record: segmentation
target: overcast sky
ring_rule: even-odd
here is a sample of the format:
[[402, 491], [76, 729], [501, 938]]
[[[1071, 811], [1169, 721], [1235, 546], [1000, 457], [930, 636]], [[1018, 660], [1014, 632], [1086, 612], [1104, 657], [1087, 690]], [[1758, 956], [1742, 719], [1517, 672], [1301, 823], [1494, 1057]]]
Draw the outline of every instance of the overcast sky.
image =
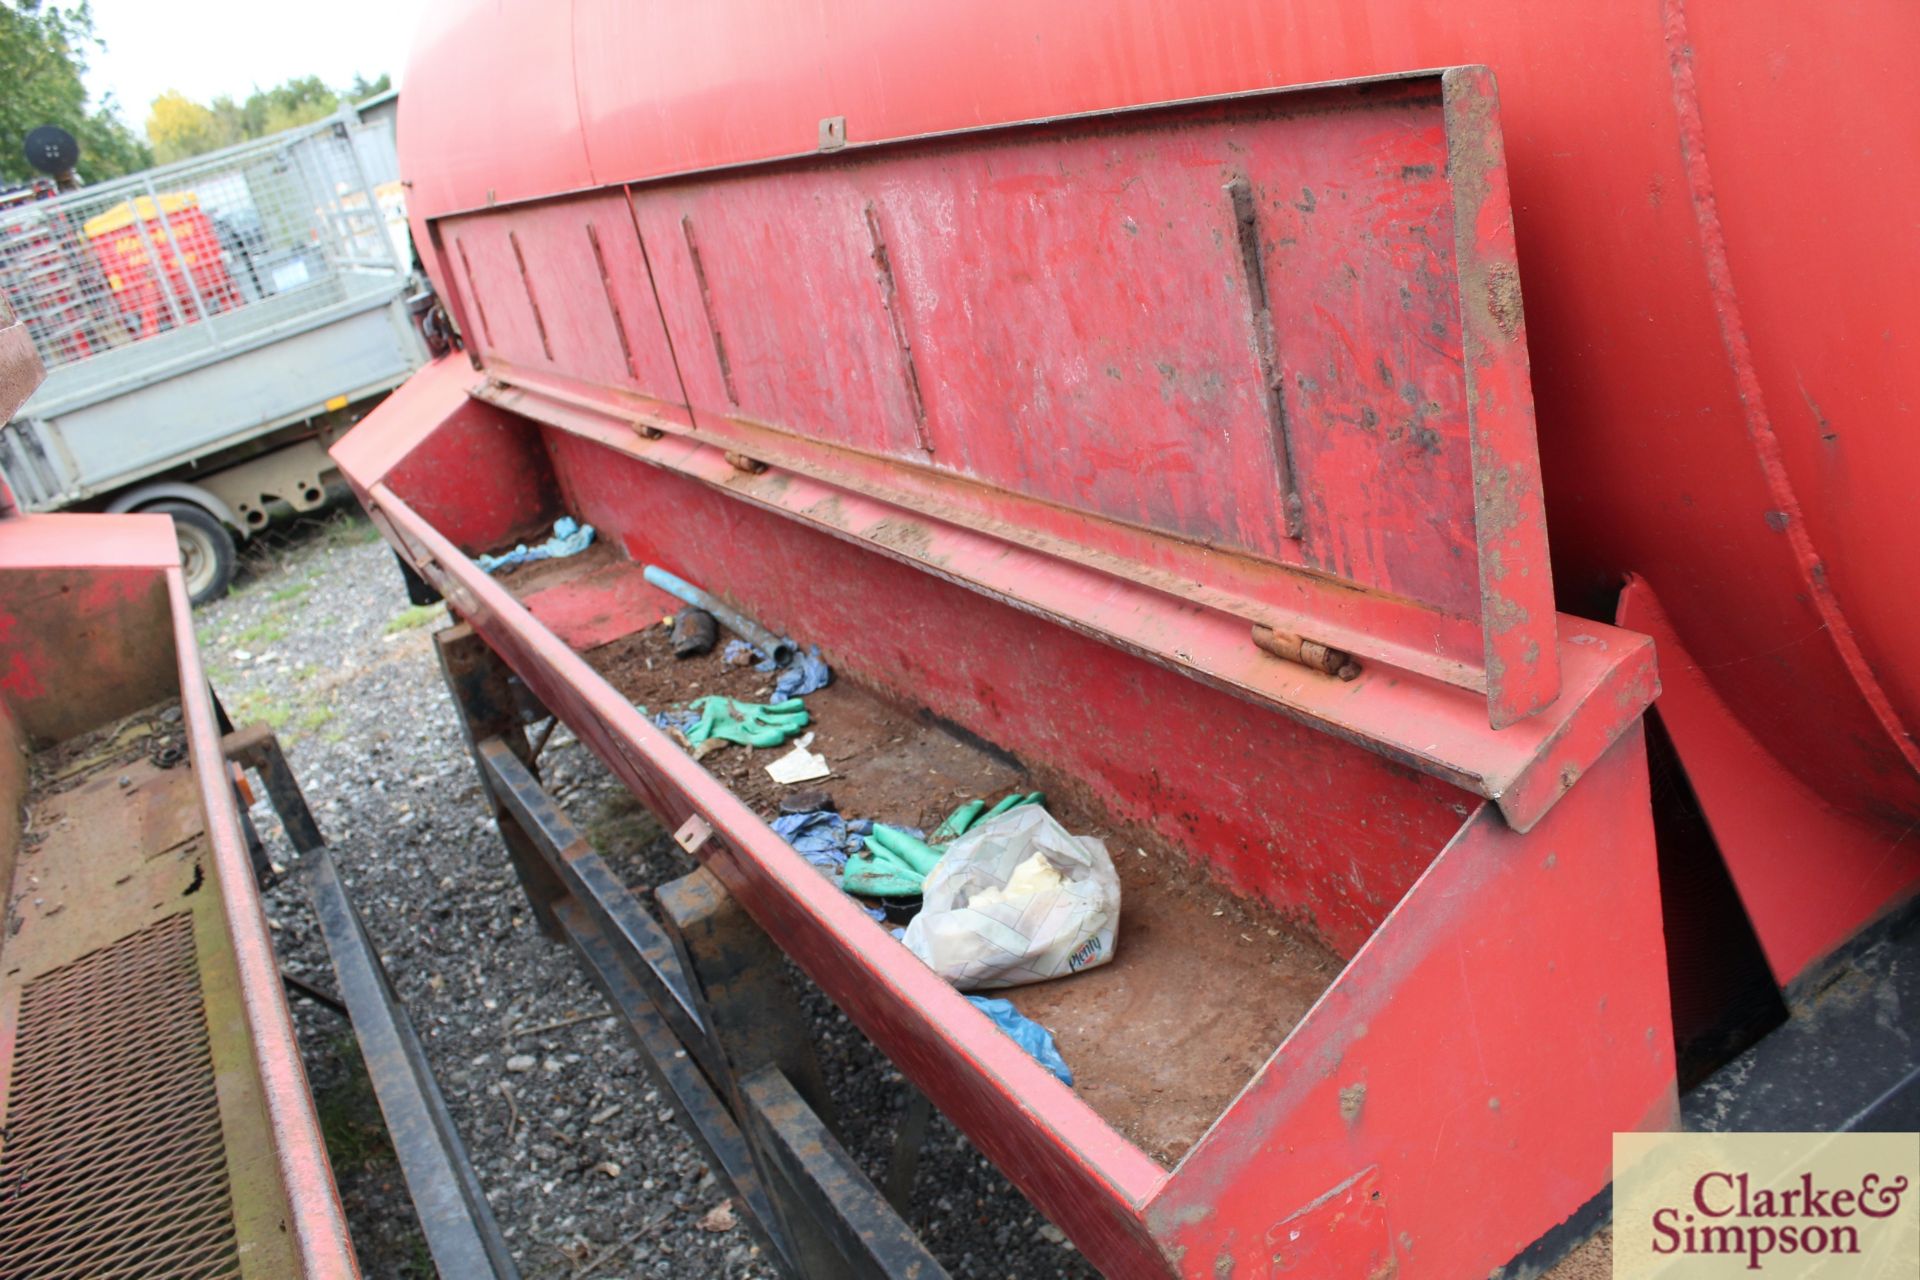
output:
[[349, 84], [357, 73], [372, 81], [384, 72], [401, 82], [410, 41], [427, 0], [321, 0], [289, 5], [283, 0], [92, 0], [96, 30], [108, 47], [93, 54], [86, 82], [96, 101], [108, 91], [115, 95], [123, 117], [135, 131], [142, 134], [151, 99], [172, 88], [202, 102], [224, 93], [241, 100], [256, 87], [266, 88], [293, 77], [317, 75], [334, 88]]

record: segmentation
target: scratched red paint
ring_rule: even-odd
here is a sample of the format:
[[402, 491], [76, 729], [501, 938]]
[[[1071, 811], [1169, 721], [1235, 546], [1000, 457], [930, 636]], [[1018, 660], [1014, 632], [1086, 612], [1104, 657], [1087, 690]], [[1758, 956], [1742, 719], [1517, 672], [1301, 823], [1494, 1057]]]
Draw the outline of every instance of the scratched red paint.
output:
[[556, 516], [549, 472], [537, 442], [500, 424], [497, 416], [461, 398], [452, 402], [444, 430], [430, 453], [400, 458], [392, 474], [416, 499], [422, 512], [451, 535], [476, 548], [503, 548], [523, 539], [542, 541]]
[[[549, 431], [566, 501], [611, 529], [630, 552], [706, 578], [775, 625], [804, 627], [847, 672], [898, 690], [1045, 761], [1056, 760], [1215, 864], [1223, 878], [1262, 872], [1330, 928], [1348, 919], [1350, 967], [1199, 1147], [1168, 1177], [1028, 1061], [1000, 1062], [1003, 1037], [944, 1005], [952, 992], [886, 938], [543, 626], [372, 476], [355, 477], [489, 644], [670, 825], [700, 811], [719, 833], [702, 855], [761, 924], [1108, 1275], [1210, 1275], [1221, 1252], [1245, 1266], [1265, 1256], [1272, 1227], [1370, 1163], [1378, 1163], [1393, 1256], [1447, 1274], [1481, 1272], [1562, 1219], [1606, 1183], [1606, 1133], [1671, 1119], [1672, 1065], [1660, 921], [1639, 729], [1629, 730], [1528, 836], [1364, 752], [925, 575], [756, 511], [694, 481], [611, 457], [603, 445]], [[1477, 1207], [1469, 1221], [1458, 1211], [1457, 1178], [1429, 1176], [1436, 1150], [1450, 1171], [1473, 1164]], [[1368, 1085], [1358, 1126], [1341, 1119], [1339, 1063]], [[1338, 1259], [1379, 1254], [1377, 1235], [1352, 1232], [1318, 1257]], [[1384, 914], [1382, 898], [1423, 866], [1426, 876]], [[887, 610], [862, 610], [820, 584], [887, 601]], [[1563, 1078], [1582, 1081], [1577, 1106], [1561, 1100]], [[955, 642], [978, 631], [993, 644]]]
[[[1515, 278], [1481, 275], [1462, 318], [1490, 320], [1510, 349], [1460, 347], [1491, 441], [1532, 433], [1520, 391], [1540, 397], [1545, 478], [1484, 466], [1473, 513], [1524, 548], [1482, 542], [1475, 616], [1498, 614], [1484, 651], [1432, 616], [1432, 651], [1496, 684], [1495, 723], [1551, 696], [1542, 669], [1507, 682], [1532, 651], [1510, 624], [1551, 613], [1536, 511], [1542, 486], [1553, 508], [1562, 605], [1603, 618], [1628, 567], [1658, 585], [1702, 672], [1767, 752], [1866, 828], [1898, 834], [1920, 810], [1910, 728], [1920, 697], [1913, 594], [1894, 588], [1920, 571], [1920, 526], [1908, 518], [1916, 436], [1903, 430], [1916, 314], [1892, 282], [1913, 274], [1912, 177], [1878, 165], [1920, 127], [1920, 91], [1881, 56], [1920, 37], [1912, 6], [1884, 6], [1832, 25], [1773, 0], [1562, 9], [1502, 0], [1438, 9], [1406, 0], [1249, 6], [1234, 0], [1020, 3], [807, 9], [735, 0], [696, 6], [578, 0], [568, 34], [530, 4], [478, 22], [476, 4], [437, 19], [401, 124], [422, 242], [485, 208], [634, 183], [648, 245], [667, 244], [654, 274], [701, 438], [778, 460], [772, 483], [818, 475], [826, 458], [849, 491], [950, 495], [919, 473], [877, 471], [781, 438], [796, 419], [872, 406], [837, 439], [927, 464], [900, 415], [914, 395], [884, 306], [884, 285], [845, 210], [786, 209], [830, 242], [760, 267], [783, 316], [748, 316], [730, 394], [717, 364], [737, 280], [722, 250], [703, 300], [684, 259], [725, 186], [880, 165], [855, 155], [696, 180], [687, 174], [811, 153], [822, 118], [843, 116], [854, 144], [1105, 108], [1449, 63], [1487, 62], [1501, 77], [1508, 150], [1473, 166], [1501, 187], [1453, 227], [1454, 269], [1513, 266], [1515, 241], [1528, 254], [1525, 327]], [[1220, 1256], [1262, 1266], [1249, 1244], [1379, 1160], [1386, 1213], [1420, 1239], [1401, 1271], [1480, 1273], [1604, 1179], [1604, 1157], [1575, 1131], [1664, 1121], [1670, 1052], [1656, 1034], [1631, 1058], [1633, 1025], [1665, 1026], [1643, 778], [1632, 737], [1600, 760], [1615, 722], [1562, 718], [1591, 767], [1529, 785], [1571, 791], [1522, 839], [1481, 815], [1343, 975], [1347, 1010], [1323, 1006], [1266, 1093], [1207, 1143], [1208, 1185], [1179, 1172], [1160, 1197], [1159, 1240], [1183, 1242], [1182, 1270], [1207, 1275]], [[849, 943], [833, 905], [778, 893], [785, 853], [744, 823], [722, 873], [885, 1046], [934, 1091], [1102, 1265], [1126, 1275], [1161, 1267], [1091, 1181], [1116, 1167], [1110, 1153], [1066, 1152], [1022, 1126], [952, 1057], [922, 1008], [871, 990], [873, 954]], [[1192, 494], [1205, 456], [1185, 437], [1150, 458], [1086, 429], [1083, 454], [1049, 456], [1006, 475], [1085, 510], [1019, 511], [1019, 528], [1071, 541], [1114, 502], [1158, 529], [1240, 531], [1218, 493]], [[489, 605], [488, 638], [534, 670], [637, 791], [668, 812], [710, 795], [552, 652], [552, 638]], [[1077, 545], [1132, 557], [1115, 597], [1176, 566], [1216, 610], [1231, 590], [1258, 584], [1243, 558], [1173, 549], [1111, 524]], [[1611, 1073], [1564, 1107], [1561, 1080], [1580, 1077], [1568, 1012], [1626, 1037]], [[754, 367], [769, 351], [810, 351], [800, 316], [847, 336], [844, 386], [810, 368]], [[915, 360], [929, 359], [911, 243], [881, 218]], [[1351, 612], [1274, 599], [1265, 604], [1407, 640], [1419, 615], [1376, 601]], [[594, 439], [569, 410], [512, 403], [559, 374], [502, 363], [497, 400]], [[1329, 1060], [1381, 1064], [1350, 1132], [1340, 1093], [1311, 1069]], [[1786, 950], [1825, 947], [1842, 915], [1787, 910]], [[1492, 1196], [1449, 1196], [1457, 1178], [1516, 1148], [1522, 1155]], [[1481, 1100], [1487, 1064], [1466, 1060], [1461, 1027], [1493, 1034], [1493, 1066], [1522, 1087]], [[1042, 171], [980, 189], [1007, 208], [1045, 205], [1053, 190]], [[1322, 300], [1301, 310], [1348, 362], [1366, 339]], [[552, 90], [518, 118], [489, 89], [505, 75]], [[724, 465], [687, 446], [671, 468], [724, 487]], [[1629, 1012], [1581, 1005], [1618, 963]], [[1601, 692], [1629, 716], [1652, 691], [1649, 677]], [[763, 253], [789, 229], [739, 226], [741, 256]], [[1043, 263], [1053, 226], [1034, 225], [1009, 255]], [[1714, 761], [1747, 786], [1770, 775], [1724, 750]], [[939, 469], [940, 382], [921, 380]], [[1037, 361], [1015, 348], [986, 374], [1031, 373]], [[1530, 967], [1549, 951], [1565, 959], [1565, 988]], [[1191, 616], [1165, 606], [1169, 661]], [[1460, 1142], [1442, 1178], [1416, 1158]], [[1396, 995], [1384, 1016], [1354, 1025], [1353, 1008]], [[1123, 288], [1103, 297], [1123, 310], [1159, 295]], [[1602, 646], [1619, 633], [1579, 632], [1562, 619], [1561, 637]], [[1028, 380], [1071, 406], [1077, 383]], [[1016, 504], [999, 495], [971, 508], [1001, 520]], [[1401, 244], [1386, 260], [1410, 276], [1422, 263]], [[1134, 488], [1110, 489], [1112, 465], [1136, 467]], [[818, 302], [788, 280], [844, 286]], [[457, 311], [461, 280], [434, 263]]]
[[[554, 433], [547, 437], [568, 506], [620, 544], [635, 564], [656, 563], [745, 603], [767, 624], [823, 644], [830, 660], [970, 728], [1025, 759], [1091, 786], [1118, 815], [1153, 828], [1214, 865], [1224, 880], [1305, 920], [1343, 954], [1358, 947], [1459, 822], [1470, 796], [1047, 622], [648, 467], [619, 461], [589, 443]], [[1276, 803], [1275, 761], [1298, 780], [1287, 803]], [[861, 599], [888, 601], [884, 609], [858, 608]], [[635, 610], [628, 625], [653, 619]]]
[[[1368, 1167], [1376, 1167], [1392, 1255], [1403, 1275], [1485, 1276], [1607, 1184], [1613, 1130], [1669, 1127], [1678, 1119], [1665, 966], [1624, 963], [1642, 946], [1661, 951], [1662, 925], [1640, 730], [1636, 729], [1528, 837], [1517, 837], [1484, 810], [1460, 832], [1421, 882], [1147, 1208], [1157, 1236], [1185, 1249], [1181, 1275], [1215, 1277], [1220, 1255], [1258, 1275], [1271, 1257], [1263, 1231]], [[1332, 1240], [1340, 1258], [1307, 1274], [1339, 1278], [1375, 1274], [1378, 1237], [1360, 1231]]]
[[9, 656], [5, 675], [0, 678], [0, 692], [6, 693], [10, 699], [36, 699], [44, 695], [45, 689], [30, 665], [25, 654], [15, 651]]
[[[999, 494], [1039, 500], [1019, 517], [1029, 530], [1072, 539], [1076, 513], [1108, 523], [1082, 527], [1088, 554], [1120, 552], [1139, 529], [1323, 576], [1260, 587], [1269, 604], [1304, 591], [1326, 612], [1369, 597], [1407, 601], [1416, 617], [1336, 638], [1308, 620], [1313, 635], [1392, 662], [1391, 648], [1438, 651], [1454, 677], [1487, 690], [1496, 727], [1549, 704], [1560, 687], [1522, 340], [1512, 331], [1466, 345], [1487, 304], [1463, 306], [1459, 282], [1513, 266], [1504, 190], [1491, 85], [1474, 80], [1475, 111], [1443, 105], [1439, 78], [1417, 77], [1366, 87], [1274, 95], [919, 145], [634, 189], [632, 228], [609, 229], [604, 195], [447, 219], [436, 227], [486, 322], [473, 336], [497, 378], [593, 399], [596, 386], [677, 400], [661, 374], [636, 381], [621, 372], [600, 283], [584, 256], [586, 223], [629, 237], [622, 260], [645, 263], [666, 329], [633, 349], [670, 345], [698, 434], [764, 459], [772, 446], [805, 447], [844, 484], [870, 457], [892, 460], [892, 483], [909, 483], [903, 464], [968, 482], [963, 501], [987, 520]], [[1452, 147], [1475, 157], [1471, 234], [1458, 254]], [[1251, 192], [1243, 216], [1228, 192], [1235, 183]]]
[[[1604, 620], [1627, 570], [1649, 578], [1715, 689], [1763, 747], [1821, 794], [1895, 835], [1920, 814], [1920, 780], [1905, 752], [1920, 716], [1920, 597], [1896, 585], [1920, 578], [1920, 530], [1907, 481], [1920, 466], [1910, 390], [1920, 316], [1897, 283], [1920, 275], [1920, 240], [1910, 234], [1917, 171], [1884, 164], [1920, 133], [1920, 83], [1885, 52], [1920, 45], [1920, 6], [1869, 4], [1841, 23], [1792, 0], [1672, 0], [1665, 4], [1556, 6], [1500, 0], [1437, 7], [1423, 0], [1303, 0], [1251, 5], [1241, 0], [987, 0], [902, 7], [840, 2], [819, 9], [749, 0], [577, 0], [569, 24], [544, 6], [461, 0], [437, 11], [410, 69], [399, 139], [420, 243], [428, 221], [489, 206], [814, 151], [822, 118], [844, 116], [852, 144], [1116, 107], [1452, 64], [1485, 63], [1500, 85], [1560, 607]], [[1691, 168], [1711, 178], [1713, 236], [1705, 239]], [[1773, 528], [1785, 480], [1805, 539]], [[1742, 380], [1724, 337], [1729, 313], [1747, 336]], [[1756, 427], [1774, 439], [1778, 467], [1763, 471]], [[1686, 83], [1676, 82], [1674, 47], [1688, 49]]]
[[[373, 415], [359, 431], [392, 435], [398, 467], [342, 465], [409, 555], [516, 670], [668, 823], [699, 810], [720, 832], [707, 862], [770, 932], [1101, 1267], [1113, 1275], [1200, 1274], [1269, 1257], [1275, 1226], [1372, 1165], [1399, 1238], [1375, 1229], [1297, 1252], [1321, 1272], [1392, 1264], [1411, 1248], [1444, 1271], [1487, 1269], [1568, 1215], [1605, 1185], [1602, 1134], [1668, 1118], [1672, 1063], [1638, 716], [1655, 690], [1645, 641], [1560, 620], [1552, 606], [1495, 102], [1486, 77], [1465, 71], [970, 137], [632, 189], [633, 217], [689, 411], [683, 421], [618, 398], [675, 399], [658, 384], [609, 378], [611, 330], [555, 317], [597, 303], [562, 260], [590, 206], [581, 198], [442, 220], [480, 324], [486, 386]], [[1176, 844], [1227, 886], [1286, 910], [1353, 962], [1238, 1102], [1172, 1176], [1027, 1068], [982, 1070], [991, 1034], [939, 1011], [949, 993], [897, 949], [868, 950], [869, 926], [750, 815], [560, 644], [651, 619], [626, 585], [651, 561], [729, 595], [768, 624], [819, 641], [836, 667], [970, 728]], [[580, 515], [629, 558], [528, 613], [466, 559], [503, 533], [503, 512]], [[1559, 1126], [1536, 1119], [1553, 1087], [1521, 1031], [1559, 1017], [1563, 1055], [1632, 1023], [1651, 1035]], [[1250, 645], [1249, 622], [1280, 606], [1343, 622], [1367, 668], [1350, 684], [1276, 663]], [[1467, 1151], [1520, 1132], [1481, 1176], [1501, 1187], [1557, 1161], [1566, 1176], [1525, 1188], [1463, 1233], [1449, 1187], [1420, 1179], [1418, 1149]], [[1385, 1090], [1383, 1133], [1336, 1150], [1301, 1094], [1358, 1038], [1367, 1090]], [[1596, 876], [1633, 902], [1593, 929], [1554, 929], [1554, 910], [1490, 936], [1510, 912], [1589, 891]], [[1516, 981], [1496, 999], [1443, 962], [1478, 947], [1485, 968], [1544, 962], [1567, 982]], [[1475, 1041], [1426, 1042], [1486, 1009], [1496, 1061], [1468, 1079]], [[1467, 1095], [1490, 1082], [1514, 1096], [1511, 1115]], [[1500, 798], [1525, 835], [1448, 780]], [[725, 461], [723, 449], [770, 465], [750, 475]], [[1591, 814], [1616, 804], [1627, 816], [1591, 832]], [[1538, 877], [1566, 855], [1579, 874]], [[550, 289], [527, 261], [555, 262]]]
[[[162, 515], [59, 514], [0, 518], [0, 696], [0, 733], [9, 752], [101, 728], [165, 699], [178, 699], [184, 743], [199, 793], [199, 813], [235, 970], [231, 1006], [250, 1061], [223, 1065], [253, 1074], [273, 1140], [274, 1166], [255, 1173], [275, 1177], [294, 1212], [282, 1227], [291, 1237], [299, 1274], [318, 1280], [356, 1280], [359, 1272], [307, 1083], [261, 905], [194, 631], [172, 523]], [[0, 1072], [8, 1066], [8, 1037], [0, 1037]]]

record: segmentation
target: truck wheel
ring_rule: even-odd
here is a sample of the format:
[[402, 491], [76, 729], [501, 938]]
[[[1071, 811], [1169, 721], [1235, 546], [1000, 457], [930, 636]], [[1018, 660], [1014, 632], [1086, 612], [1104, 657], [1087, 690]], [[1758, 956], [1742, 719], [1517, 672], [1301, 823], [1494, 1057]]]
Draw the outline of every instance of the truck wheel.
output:
[[161, 502], [142, 509], [148, 512], [169, 514], [174, 521], [186, 586], [193, 604], [198, 605], [218, 598], [226, 593], [233, 575], [236, 551], [232, 538], [219, 521], [200, 507], [185, 502]]

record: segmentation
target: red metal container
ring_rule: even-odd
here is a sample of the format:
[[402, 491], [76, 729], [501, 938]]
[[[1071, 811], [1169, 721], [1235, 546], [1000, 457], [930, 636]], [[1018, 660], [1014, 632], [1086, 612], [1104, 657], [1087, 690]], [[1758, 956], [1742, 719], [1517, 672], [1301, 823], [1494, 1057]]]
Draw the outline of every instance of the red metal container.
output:
[[[1640, 717], [1654, 695], [1652, 631], [1673, 691], [1659, 709], [1776, 984], [1797, 980], [1920, 882], [1915, 605], [1898, 585], [1920, 568], [1920, 523], [1903, 518], [1917, 454], [1901, 377], [1916, 322], [1892, 281], [1912, 274], [1911, 177], [1883, 160], [1920, 128], [1920, 95], [1891, 61], [1917, 34], [1909, 7], [1864, 6], [1845, 27], [1777, 5], [1558, 6], [1283, 3], [783, 6], [739, 0], [698, 7], [582, 0], [561, 23], [532, 3], [436, 13], [411, 68], [400, 137], [418, 243], [466, 337], [473, 367], [443, 361], [360, 425], [335, 456], [399, 549], [548, 706], [672, 827], [698, 817], [704, 863], [854, 1020], [1110, 1274], [1483, 1275], [1590, 1211], [1607, 1178], [1608, 1134], [1676, 1118], [1665, 941], [1713, 950], [1720, 926], [1684, 898], [1662, 904]], [[659, 617], [646, 562], [707, 585], [895, 703], [959, 724], [1156, 841], [1160, 856], [1326, 944], [1340, 972], [1188, 1146], [1150, 1151], [1097, 1089], [1071, 1093], [1021, 1055], [654, 727], [611, 677], [602, 649]], [[599, 528], [608, 559], [528, 585], [492, 581], [472, 561], [566, 512]], [[1190, 982], [1192, 1013], [1222, 1022], [1275, 996], [1254, 972]], [[1182, 949], [1125, 927], [1117, 961], [1174, 971]], [[1274, 657], [1313, 643], [1354, 658], [1354, 679]], [[1152, 1065], [1179, 1047], [1119, 1031], [1111, 1047]]]
[[[1920, 573], [1920, 532], [1909, 494], [1920, 451], [1907, 384], [1920, 323], [1898, 284], [1919, 275], [1912, 172], [1897, 161], [1920, 130], [1920, 93], [1900, 56], [1920, 39], [1920, 10], [1894, 0], [1816, 11], [1778, 1], [1554, 6], [1487, 0], [1436, 8], [1413, 0], [1154, 3], [835, 4], [822, 11], [740, 0], [698, 6], [585, 0], [566, 23], [536, 4], [436, 9], [421, 34], [400, 129], [418, 243], [446, 217], [544, 197], [877, 141], [1137, 104], [1466, 62], [1487, 64], [1499, 80], [1559, 606], [1609, 620], [1629, 572], [1658, 603], [1701, 694], [1664, 712], [1688, 773], [1725, 775], [1732, 790], [1696, 786], [1775, 975], [1784, 984], [1916, 884], [1920, 849], [1903, 837], [1920, 817], [1920, 608], [1904, 585]], [[771, 315], [836, 323], [830, 300], [782, 298], [779, 273], [766, 277]], [[461, 296], [461, 264], [429, 254], [443, 296]], [[1738, 796], [1766, 794], [1771, 818], [1751, 822]], [[514, 327], [504, 298], [489, 319]], [[491, 350], [478, 315], [467, 330]]]
[[239, 305], [239, 293], [227, 271], [218, 234], [192, 194], [162, 193], [157, 200], [139, 195], [86, 221], [84, 228], [123, 314], [136, 325], [136, 336], [149, 336], [175, 324], [166, 300], [170, 296], [181, 311], [181, 323], [190, 323]]
[[[191, 617], [170, 521], [156, 515], [10, 515], [0, 500], [0, 878], [9, 920], [0, 943], [0, 1129], [0, 1253], [10, 1274], [151, 1274], [156, 1268], [351, 1280], [359, 1275], [292, 1027]], [[8, 379], [0, 373], [0, 409], [12, 408]]]
[[[696, 816], [712, 831], [698, 855], [756, 920], [1097, 1263], [1114, 1275], [1211, 1275], [1255, 1265], [1319, 1274], [1485, 1274], [1580, 1213], [1606, 1184], [1610, 1133], [1674, 1120], [1673, 1053], [1640, 717], [1656, 690], [1646, 638], [1554, 612], [1497, 97], [1484, 69], [1468, 68], [1027, 124], [863, 149], [826, 126], [827, 155], [432, 217], [426, 231], [479, 364], [436, 364], [340, 442], [334, 456], [396, 545], [537, 695], [673, 828]], [[1127, 1066], [1114, 1088], [1067, 1089], [1027, 1058], [652, 724], [611, 678], [607, 646], [655, 623], [668, 602], [641, 575], [650, 562], [712, 587], [773, 627], [821, 644], [838, 671], [886, 700], [960, 724], [1137, 839], [1113, 973], [1142, 993], [1081, 1049]], [[1265, 1016], [1284, 994], [1225, 904], [1152, 929], [1156, 884], [1203, 883], [1332, 952], [1314, 1001], [1219, 1086], [1217, 1029]], [[472, 561], [565, 512], [597, 527], [606, 558], [496, 583]], [[1340, 649], [1358, 670], [1282, 660], [1259, 627]], [[1156, 1106], [1198, 1118], [1173, 1141], [1152, 1142], [1136, 1119]]]

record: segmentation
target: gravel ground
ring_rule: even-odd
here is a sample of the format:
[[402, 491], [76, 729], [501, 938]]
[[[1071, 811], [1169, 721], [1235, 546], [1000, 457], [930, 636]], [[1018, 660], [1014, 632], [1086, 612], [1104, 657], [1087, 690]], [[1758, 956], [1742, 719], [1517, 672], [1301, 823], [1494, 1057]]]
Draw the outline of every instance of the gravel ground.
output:
[[[263, 719], [275, 725], [398, 992], [409, 1010], [520, 1270], [527, 1278], [770, 1277], [778, 1274], [642, 1068], [636, 1053], [569, 951], [538, 934], [491, 823], [432, 654], [431, 631], [447, 623], [444, 608], [409, 609], [392, 554], [358, 513], [303, 524], [250, 549], [234, 593], [198, 613], [199, 642], [216, 688], [237, 724]], [[321, 1006], [297, 1000], [294, 1019], [362, 1267], [370, 1278], [434, 1275], [348, 1026]], [[935, 1118], [908, 1217], [942, 1263], [959, 1277], [1093, 1276], [1093, 1268], [942, 1119]], [[541, 757], [547, 782], [631, 886], [662, 884], [692, 868], [664, 832], [563, 728]], [[905, 1087], [889, 1063], [796, 971], [838, 1106], [843, 1140], [875, 1180], [881, 1181]], [[334, 982], [297, 865], [266, 896], [280, 959], [288, 972], [329, 990]], [[253, 813], [277, 858], [293, 859], [265, 802]]]

